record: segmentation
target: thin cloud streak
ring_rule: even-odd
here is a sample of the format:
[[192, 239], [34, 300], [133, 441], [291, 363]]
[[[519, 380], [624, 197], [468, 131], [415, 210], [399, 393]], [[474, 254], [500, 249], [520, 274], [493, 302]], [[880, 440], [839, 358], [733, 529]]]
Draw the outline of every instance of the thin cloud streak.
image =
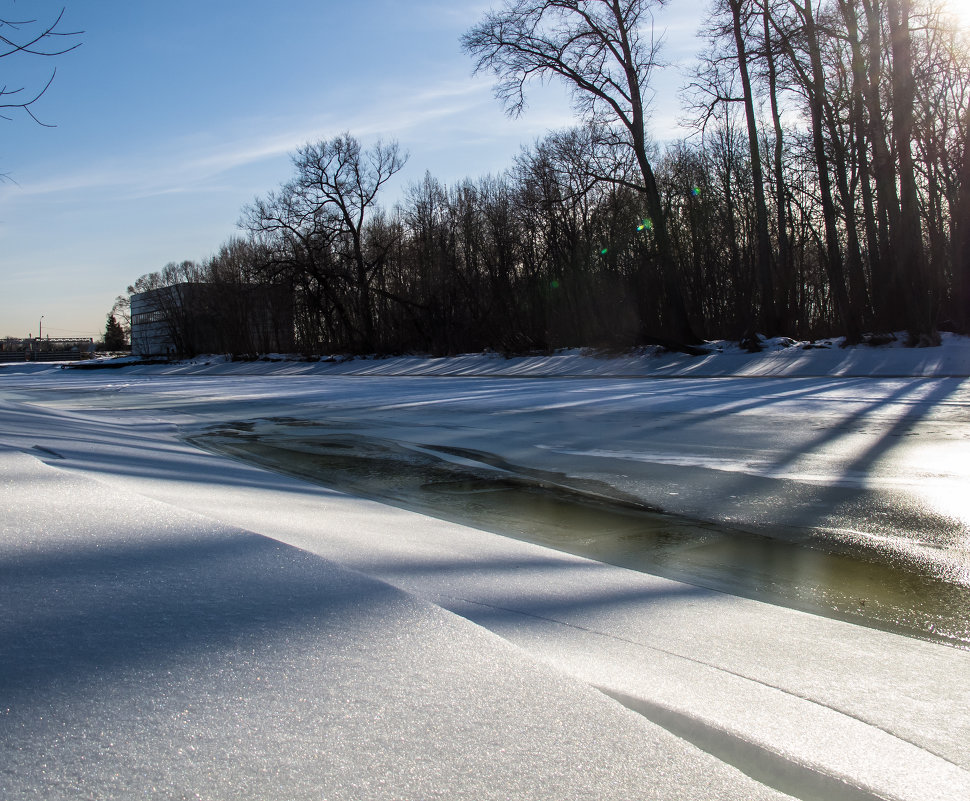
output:
[[[220, 141], [218, 145], [184, 141], [167, 147], [164, 154], [147, 161], [143, 154], [137, 153], [65, 175], [61, 174], [47, 180], [0, 188], [0, 201], [41, 196], [71, 195], [88, 192], [117, 192], [129, 199], [203, 191], [212, 180], [234, 170], [287, 155], [306, 143], [348, 131], [362, 139], [383, 138], [406, 139], [407, 134], [426, 128], [421, 141], [432, 140], [444, 121], [454, 118], [459, 124], [453, 127], [481, 131], [468, 118], [477, 111], [487, 113], [495, 109], [489, 86], [470, 79], [464, 82], [451, 81], [405, 98], [390, 106], [380, 102], [374, 104], [375, 111], [368, 111], [337, 120], [333, 114], [322, 115], [308, 121], [305, 116], [296, 124], [284, 119], [269, 127], [264, 119], [259, 121], [264, 130], [234, 141]], [[254, 120], [234, 122], [235, 129], [253, 130]], [[218, 139], [213, 133], [205, 139]]]

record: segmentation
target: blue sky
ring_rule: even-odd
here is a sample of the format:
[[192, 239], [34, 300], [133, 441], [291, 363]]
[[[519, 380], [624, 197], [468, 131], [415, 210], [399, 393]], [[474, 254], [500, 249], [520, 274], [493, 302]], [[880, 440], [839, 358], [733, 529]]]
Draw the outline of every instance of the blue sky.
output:
[[[0, 84], [43, 85], [55, 65], [58, 76], [34, 112], [53, 128], [40, 127], [21, 114], [0, 122], [0, 171], [10, 177], [0, 185], [0, 336], [36, 335], [41, 314], [45, 336], [99, 336], [114, 298], [139, 276], [172, 261], [205, 258], [235, 233], [242, 206], [291, 177], [288, 154], [304, 143], [349, 131], [367, 144], [379, 138], [398, 140], [411, 158], [384, 203], [428, 171], [446, 183], [506, 169], [522, 146], [572, 120], [567, 98], [559, 86], [535, 91], [525, 116], [508, 120], [492, 95], [488, 76], [471, 77], [471, 59], [461, 52], [458, 38], [490, 6], [489, 2], [281, 0], [271, 4], [249, 0], [0, 0], [0, 17], [50, 19], [66, 6], [62, 30], [83, 30], [80, 49], [55, 60], [0, 60]], [[693, 33], [701, 22], [704, 0], [674, 0], [658, 17], [658, 30], [667, 30], [667, 60], [686, 62], [699, 47]], [[676, 91], [684, 80], [674, 67], [658, 77], [654, 124], [658, 137], [671, 136], [677, 114]]]

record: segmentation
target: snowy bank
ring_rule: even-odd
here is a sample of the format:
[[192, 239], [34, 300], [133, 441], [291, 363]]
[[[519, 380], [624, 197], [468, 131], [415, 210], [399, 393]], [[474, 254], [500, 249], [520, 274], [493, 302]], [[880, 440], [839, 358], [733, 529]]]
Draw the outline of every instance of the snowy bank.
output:
[[[940, 347], [922, 348], [903, 347], [903, 333], [894, 342], [875, 346], [864, 344], [844, 347], [841, 339], [799, 343], [782, 337], [763, 341], [763, 351], [751, 354], [734, 343], [723, 341], [707, 343], [708, 355], [695, 356], [653, 348], [630, 354], [601, 354], [579, 349], [541, 355], [507, 357], [493, 353], [438, 358], [415, 356], [356, 358], [329, 357], [311, 362], [284, 355], [271, 355], [255, 361], [231, 361], [219, 356], [208, 356], [169, 365], [136, 365], [122, 369], [125, 373], [171, 375], [304, 375], [558, 377], [847, 377], [970, 377], [970, 338], [944, 332]], [[53, 369], [45, 365], [0, 366], [0, 370], [28, 371]]]

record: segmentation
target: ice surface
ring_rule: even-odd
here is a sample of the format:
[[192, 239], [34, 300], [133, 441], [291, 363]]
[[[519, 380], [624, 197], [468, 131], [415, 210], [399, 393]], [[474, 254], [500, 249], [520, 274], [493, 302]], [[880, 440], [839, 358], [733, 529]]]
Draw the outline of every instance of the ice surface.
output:
[[[518, 464], [554, 470], [565, 452], [605, 451], [725, 460], [722, 464], [787, 466], [793, 488], [832, 491], [827, 478], [870, 473], [887, 487], [937, 508], [918, 486], [964, 479], [968, 392], [964, 379], [732, 379], [726, 382], [590, 380], [407, 379], [281, 375], [284, 364], [241, 366], [275, 375], [241, 377], [235, 365], [209, 365], [218, 375], [166, 375], [141, 368], [79, 374], [72, 371], [0, 372], [0, 571], [0, 689], [0, 797], [203, 798], [769, 798], [964, 799], [970, 779], [970, 654], [613, 567], [350, 497], [199, 451], [181, 441], [175, 424], [196, 425], [267, 414], [330, 415], [352, 428], [362, 422], [420, 444], [498, 450]], [[590, 457], [580, 473], [616, 476], [621, 464], [633, 487], [676, 465]], [[684, 471], [678, 491], [700, 507], [710, 476]]]
[[538, 663], [492, 634], [417, 598], [298, 549], [71, 472], [52, 469], [21, 453], [3, 448], [0, 453], [3, 514], [0, 597], [0, 722], [0, 798], [12, 799], [251, 798], [383, 799], [388, 798], [694, 798], [699, 786], [728, 799], [781, 797], [581, 683]]

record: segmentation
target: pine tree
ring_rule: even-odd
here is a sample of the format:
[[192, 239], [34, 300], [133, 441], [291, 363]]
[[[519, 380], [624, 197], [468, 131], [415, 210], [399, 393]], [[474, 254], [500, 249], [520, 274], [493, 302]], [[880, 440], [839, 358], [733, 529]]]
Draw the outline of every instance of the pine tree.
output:
[[127, 349], [127, 338], [124, 329], [117, 320], [114, 315], [109, 314], [107, 318], [104, 337], [104, 346], [106, 351], [119, 351]]

